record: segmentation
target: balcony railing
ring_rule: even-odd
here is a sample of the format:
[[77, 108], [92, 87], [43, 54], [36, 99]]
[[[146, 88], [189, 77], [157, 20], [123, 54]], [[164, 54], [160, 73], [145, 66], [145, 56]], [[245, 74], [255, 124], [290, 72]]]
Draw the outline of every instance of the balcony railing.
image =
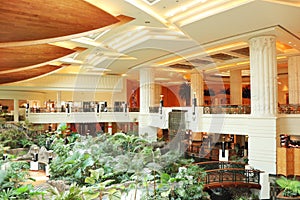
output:
[[249, 105], [220, 105], [216, 106], [204, 106], [203, 113], [206, 114], [250, 114], [251, 112], [251, 106]]
[[[251, 114], [251, 106], [249, 105], [219, 105], [215, 106], [203, 106], [203, 114]], [[300, 104], [280, 104], [278, 107], [278, 114], [300, 114]], [[67, 108], [55, 107], [57, 108], [30, 108], [30, 113], [52, 113], [50, 112], [62, 113], [67, 112]], [[96, 112], [96, 107], [85, 108], [83, 107], [71, 107], [71, 110], [68, 112]], [[125, 112], [125, 110], [124, 107], [105, 107], [98, 111], [101, 112]], [[157, 107], [149, 107], [149, 112], [152, 113], [159, 113], [160, 111], [160, 107], [156, 106]], [[127, 107], [126, 112], [135, 112], [139, 112], [139, 107]]]
[[300, 114], [300, 104], [280, 104], [278, 107], [278, 113], [281, 114]]
[[[48, 109], [50, 108], [30, 108], [30, 113], [67, 113], [68, 111], [66, 108], [54, 108]], [[83, 112], [96, 112], [96, 108], [90, 108], [76, 107], [72, 107], [70, 111], [68, 112], [72, 113]], [[106, 107], [101, 110], [98, 111], [100, 112], [125, 112], [125, 109], [122, 107]], [[133, 108], [127, 108], [126, 112], [139, 112], [139, 108], [135, 108], [137, 107]]]

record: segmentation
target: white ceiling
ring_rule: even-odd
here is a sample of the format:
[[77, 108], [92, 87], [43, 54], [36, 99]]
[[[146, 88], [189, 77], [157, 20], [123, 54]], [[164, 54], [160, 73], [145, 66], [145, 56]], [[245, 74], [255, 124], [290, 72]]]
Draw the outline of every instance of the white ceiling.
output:
[[[278, 49], [278, 56], [285, 56], [299, 54], [300, 50], [300, 0], [165, 0], [155, 1], [151, 5], [149, 0], [85, 0], [116, 16], [122, 14], [136, 19], [130, 22], [119, 26], [104, 27], [99, 33], [75, 39], [53, 43], [56, 45], [70, 48], [77, 46], [89, 48], [83, 52], [74, 54], [66, 60], [59, 60], [52, 64], [72, 64], [54, 73], [59, 74], [70, 74], [83, 73], [106, 76], [126, 76], [130, 79], [138, 79], [138, 69], [145, 66], [152, 67], [156, 72], [155, 76], [157, 81], [168, 83], [175, 77], [173, 81], [184, 80], [184, 76], [196, 69], [169, 68], [170, 65], [179, 64], [191, 65], [197, 69], [208, 70], [207, 73], [218, 74], [222, 71], [227, 71], [232, 68], [249, 69], [248, 56], [234, 52], [234, 50], [248, 48], [247, 40], [254, 36], [265, 34], [276, 35], [279, 44], [286, 45], [289, 49]], [[217, 54], [231, 55], [235, 59], [222, 60], [211, 56]], [[282, 57], [279, 61], [286, 64], [287, 57]], [[203, 64], [204, 59], [207, 63]]]

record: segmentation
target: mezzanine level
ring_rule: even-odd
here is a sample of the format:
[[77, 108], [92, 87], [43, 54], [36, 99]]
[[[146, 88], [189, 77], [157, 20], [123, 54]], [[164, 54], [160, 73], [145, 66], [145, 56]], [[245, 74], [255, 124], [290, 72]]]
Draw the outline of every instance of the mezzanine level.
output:
[[[30, 122], [39, 124], [50, 123], [59, 123], [63, 122], [68, 123], [83, 123], [106, 122], [138, 122], [141, 120], [140, 116], [147, 116], [147, 125], [158, 128], [165, 129], [169, 128], [170, 122], [170, 113], [176, 112], [180, 112], [184, 113], [181, 120], [185, 124], [184, 128], [199, 132], [231, 133], [233, 132], [237, 134], [247, 135], [249, 127], [254, 125], [251, 120], [261, 119], [261, 123], [270, 118], [277, 120], [277, 133], [293, 133], [298, 132], [298, 128], [297, 124], [300, 124], [300, 115], [296, 112], [290, 112], [286, 109], [288, 112], [282, 112], [281, 110], [277, 116], [252, 116], [250, 106], [213, 106], [211, 107], [205, 106], [203, 107], [158, 107], [150, 108], [150, 113], [145, 113], [135, 112], [139, 109], [123, 109], [109, 108], [104, 112], [92, 110], [84, 111], [83, 109], [71, 110], [71, 112], [61, 112], [57, 109], [54, 113], [46, 109], [41, 109], [37, 112], [33, 110], [26, 113], [26, 117]], [[291, 106], [284, 105], [287, 108], [291, 108]]]

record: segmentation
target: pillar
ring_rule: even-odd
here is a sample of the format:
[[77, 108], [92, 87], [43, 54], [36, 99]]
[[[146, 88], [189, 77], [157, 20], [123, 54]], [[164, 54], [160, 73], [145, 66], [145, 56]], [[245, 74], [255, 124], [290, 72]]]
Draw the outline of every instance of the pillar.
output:
[[158, 84], [155, 84], [154, 89], [155, 87], [154, 92], [155, 90], [154, 100], [154, 104], [155, 106], [159, 106], [160, 102], [160, 95], [162, 95], [162, 86]]
[[156, 127], [152, 127], [148, 125], [151, 118], [149, 115], [149, 107], [154, 106], [155, 89], [154, 84], [154, 73], [152, 69], [147, 67], [148, 68], [141, 68], [140, 71], [140, 105], [139, 126], [139, 135], [141, 136], [145, 136], [149, 139], [154, 140], [156, 140], [157, 136], [157, 129]]
[[57, 96], [56, 103], [57, 101], [56, 105], [56, 108], [59, 109], [61, 108], [61, 91], [57, 91]]
[[111, 136], [112, 132], [112, 122], [108, 122], [108, 134], [110, 134]]
[[242, 77], [241, 70], [239, 69], [237, 70], [231, 70], [230, 73], [230, 104], [233, 105], [241, 105], [242, 103]]
[[270, 189], [269, 174], [276, 174], [276, 122], [277, 100], [277, 72], [276, 49], [276, 38], [273, 36], [259, 36], [249, 40], [250, 56], [251, 92], [251, 114], [249, 118], [248, 135], [249, 135], [248, 142], [249, 153], [248, 156], [250, 166], [265, 172], [261, 176], [260, 183], [262, 187], [260, 191], [260, 199], [270, 199]]
[[202, 70], [198, 70], [197, 73], [192, 73], [191, 76], [191, 99], [193, 99], [195, 94], [195, 96], [197, 100], [197, 105], [195, 106], [203, 106], [204, 104], [204, 83], [203, 72]]
[[154, 93], [154, 74], [152, 69], [150, 68], [143, 68], [141, 69], [140, 70], [140, 113], [149, 113], [149, 108], [151, 105], [152, 107], [154, 103], [153, 99]]
[[19, 99], [14, 99], [14, 122], [19, 122]]
[[275, 116], [277, 109], [277, 72], [276, 47], [276, 38], [273, 36], [263, 36], [250, 39], [250, 63], [251, 85], [251, 115], [264, 115]]
[[288, 78], [289, 104], [300, 104], [300, 56], [293, 56], [288, 58]]

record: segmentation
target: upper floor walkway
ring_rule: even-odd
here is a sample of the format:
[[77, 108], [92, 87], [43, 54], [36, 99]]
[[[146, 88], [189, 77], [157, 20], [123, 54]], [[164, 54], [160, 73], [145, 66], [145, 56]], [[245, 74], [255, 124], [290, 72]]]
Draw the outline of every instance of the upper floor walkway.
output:
[[292, 105], [279, 105], [277, 116], [252, 116], [250, 106], [220, 105], [221, 106], [187, 107], [155, 107], [149, 108], [149, 113], [137, 112], [139, 108], [131, 109], [122, 107], [114, 108], [108, 108], [104, 110], [93, 108], [85, 109], [77, 109], [71, 108], [69, 111], [56, 109], [52, 110], [42, 109], [38, 111], [33, 109], [28, 109], [25, 113], [26, 117], [30, 122], [39, 124], [48, 123], [86, 123], [109, 122], [141, 122], [141, 120], [147, 120], [143, 123], [149, 126], [167, 130], [172, 122], [172, 113], [180, 113], [180, 122], [178, 123], [184, 124], [184, 130], [188, 129], [197, 132], [232, 133], [246, 135], [248, 134], [249, 127], [254, 125], [252, 121], [258, 119], [275, 120], [277, 125], [277, 132], [286, 133], [298, 132], [298, 125], [300, 122], [300, 117], [298, 109], [300, 110], [300, 106]]

